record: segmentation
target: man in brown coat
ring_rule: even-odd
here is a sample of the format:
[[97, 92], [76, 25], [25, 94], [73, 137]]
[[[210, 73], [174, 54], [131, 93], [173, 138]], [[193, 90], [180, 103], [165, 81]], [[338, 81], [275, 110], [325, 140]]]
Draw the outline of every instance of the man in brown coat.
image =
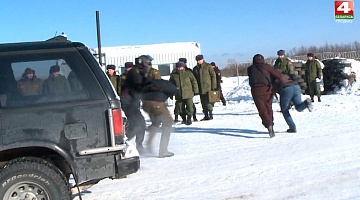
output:
[[264, 58], [261, 54], [256, 54], [253, 58], [253, 65], [248, 67], [247, 71], [249, 78], [249, 83], [251, 87], [251, 93], [255, 104], [262, 120], [262, 124], [268, 129], [269, 135], [271, 138], [275, 136], [273, 126], [274, 125], [273, 120], [274, 120], [273, 115], [272, 105], [273, 99], [272, 81], [272, 76], [276, 78], [281, 79], [282, 78], [281, 73], [269, 65], [265, 63]]

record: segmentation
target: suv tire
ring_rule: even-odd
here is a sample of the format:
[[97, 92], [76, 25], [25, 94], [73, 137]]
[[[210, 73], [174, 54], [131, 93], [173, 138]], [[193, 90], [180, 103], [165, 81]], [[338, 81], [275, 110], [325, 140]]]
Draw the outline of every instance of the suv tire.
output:
[[64, 175], [59, 169], [49, 162], [43, 159], [32, 157], [23, 157], [12, 160], [0, 169], [0, 197], [5, 200], [16, 199], [42, 199], [47, 200], [52, 199], [71, 200], [71, 195], [68, 183]]

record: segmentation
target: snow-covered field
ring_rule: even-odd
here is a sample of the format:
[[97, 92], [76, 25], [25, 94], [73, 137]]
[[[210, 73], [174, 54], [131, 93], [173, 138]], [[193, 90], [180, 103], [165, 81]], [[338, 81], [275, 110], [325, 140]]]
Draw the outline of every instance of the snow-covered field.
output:
[[[195, 122], [189, 126], [178, 124], [174, 125], [174, 129], [170, 141], [169, 150], [175, 153], [175, 157], [165, 158], [158, 158], [154, 156], [141, 157], [141, 168], [138, 172], [120, 180], [114, 180], [106, 179], [82, 193], [82, 199], [87, 200], [116, 200], [120, 199], [139, 200], [177, 200], [181, 199], [190, 200], [207, 199], [220, 200], [297, 200], [336, 200], [360, 199], [360, 135], [359, 131], [360, 109], [360, 100], [359, 87], [353, 89], [354, 93], [350, 95], [335, 94], [322, 96], [322, 103], [314, 102], [314, 112], [298, 112], [292, 109], [291, 114], [297, 126], [298, 133], [285, 133], [288, 128], [279, 110], [279, 105], [275, 100], [273, 105], [275, 122], [274, 128], [276, 137], [270, 139], [266, 129], [262, 126], [260, 118], [252, 99], [246, 77], [224, 78], [223, 91], [229, 103], [226, 107], [217, 102], [214, 109], [214, 120], [209, 121]], [[200, 104], [196, 105], [199, 120], [203, 117]], [[157, 148], [160, 137], [160, 132], [155, 140]], [[148, 125], [149, 120], [146, 114]]]

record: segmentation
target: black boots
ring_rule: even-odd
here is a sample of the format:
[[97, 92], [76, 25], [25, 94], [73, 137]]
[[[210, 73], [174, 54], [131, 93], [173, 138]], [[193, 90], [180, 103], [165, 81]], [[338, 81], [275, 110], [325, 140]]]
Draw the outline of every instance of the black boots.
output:
[[198, 121], [196, 117], [196, 112], [194, 112], [193, 115], [193, 121]]
[[320, 96], [318, 96], [318, 102], [321, 102]]
[[174, 123], [175, 122], [179, 122], [178, 117], [178, 115], [175, 115]]
[[213, 117], [212, 111], [209, 111], [209, 117], [212, 121]]
[[193, 116], [189, 115], [187, 116], [186, 125], [191, 125], [192, 123], [191, 117]]
[[201, 119], [201, 121], [210, 120], [210, 118], [208, 112], [204, 112], [204, 116], [205, 115], [203, 119]]
[[182, 119], [182, 124], [186, 124], [186, 115], [181, 115]]

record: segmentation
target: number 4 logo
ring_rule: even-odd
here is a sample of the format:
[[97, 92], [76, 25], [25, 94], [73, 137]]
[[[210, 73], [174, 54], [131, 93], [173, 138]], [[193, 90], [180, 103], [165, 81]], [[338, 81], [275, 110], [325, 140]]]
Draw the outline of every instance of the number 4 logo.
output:
[[354, 2], [352, 1], [335, 1], [335, 15], [353, 15], [354, 13]]
[[343, 22], [346, 21], [352, 22], [352, 21], [354, 18], [354, 2], [352, 1], [349, 0], [345, 1], [335, 1], [335, 5], [334, 9], [335, 17], [336, 20], [342, 20]]

